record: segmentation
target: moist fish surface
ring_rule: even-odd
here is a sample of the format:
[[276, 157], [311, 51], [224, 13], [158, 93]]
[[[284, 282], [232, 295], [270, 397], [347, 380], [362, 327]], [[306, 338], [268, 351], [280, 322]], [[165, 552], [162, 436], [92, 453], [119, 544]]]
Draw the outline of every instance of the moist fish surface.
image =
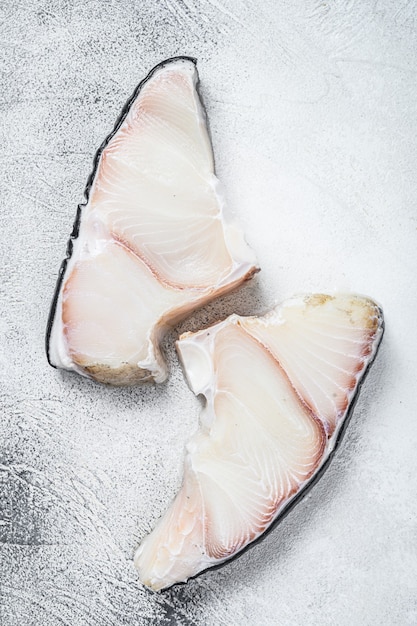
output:
[[262, 317], [242, 317], [235, 315], [205, 330], [183, 334], [176, 345], [190, 386], [194, 394], [204, 394], [206, 402], [200, 417], [199, 429], [187, 444], [182, 485], [171, 506], [136, 551], [135, 560], [141, 582], [157, 591], [186, 580], [202, 571], [225, 562], [255, 541], [283, 515], [326, 466], [340, 438], [363, 378], [375, 355], [383, 333], [382, 311], [373, 301], [365, 297], [349, 294], [330, 295], [315, 294], [293, 297]]
[[125, 108], [113, 131], [98, 151], [93, 172], [86, 188], [86, 203], [79, 207], [76, 222], [60, 272], [47, 329], [47, 355], [51, 365], [80, 373], [101, 382], [122, 385], [149, 381], [162, 382], [168, 375], [159, 344], [165, 329], [207, 302], [236, 288], [258, 271], [254, 255], [245, 242], [242, 231], [227, 214], [220, 184], [214, 173], [213, 154], [204, 111], [197, 89], [198, 79], [195, 60], [187, 57], [178, 57], [157, 65], [139, 86]]

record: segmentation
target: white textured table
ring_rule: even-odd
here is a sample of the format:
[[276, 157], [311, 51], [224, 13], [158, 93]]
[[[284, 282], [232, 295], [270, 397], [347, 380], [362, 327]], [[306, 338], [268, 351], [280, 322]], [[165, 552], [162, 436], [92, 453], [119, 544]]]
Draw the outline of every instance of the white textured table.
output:
[[[1, 248], [0, 283], [2, 291], [0, 396], [0, 622], [2, 626], [129, 626], [147, 624], [288, 626], [417, 625], [417, 425], [415, 405], [417, 358], [417, 205], [416, 200], [417, 142], [417, 4], [403, 0], [275, 1], [200, 0], [122, 1], [21, 0], [1, 3]], [[208, 307], [176, 330], [195, 328], [228, 313], [258, 313], [295, 292], [349, 290], [369, 295], [383, 304], [387, 328], [381, 349], [365, 385], [340, 450], [325, 475], [307, 496], [264, 541], [227, 566], [157, 596], [138, 586], [132, 563], [133, 551], [172, 498], [181, 478], [183, 445], [196, 428], [200, 404], [186, 386], [173, 348], [174, 332], [164, 344], [172, 372], [169, 381], [160, 387], [111, 389], [48, 367], [43, 344], [46, 321], [57, 272], [94, 155], [135, 86], [157, 62], [179, 53], [197, 57], [202, 93], [208, 111], [219, 176], [225, 186], [229, 203], [242, 223], [264, 271], [237, 294]]]

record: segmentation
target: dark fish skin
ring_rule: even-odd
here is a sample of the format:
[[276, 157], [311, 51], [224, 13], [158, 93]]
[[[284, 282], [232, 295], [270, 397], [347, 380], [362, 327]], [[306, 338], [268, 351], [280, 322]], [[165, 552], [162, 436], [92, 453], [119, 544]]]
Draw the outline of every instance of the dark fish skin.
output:
[[94, 157], [93, 164], [93, 168], [88, 178], [84, 192], [84, 201], [78, 205], [75, 219], [70, 237], [67, 244], [66, 255], [60, 266], [48, 318], [45, 337], [45, 347], [46, 355], [49, 365], [57, 369], [50, 360], [50, 339], [58, 300], [66, 270], [68, 262], [72, 256], [74, 241], [78, 238], [80, 227], [82, 211], [88, 202], [91, 188], [96, 175], [100, 158], [103, 151], [119, 129], [127, 116], [133, 103], [139, 94], [142, 88], [159, 69], [171, 63], [181, 60], [191, 61], [195, 66], [198, 62], [194, 57], [184, 56], [176, 56], [163, 61], [156, 65], [138, 85], [123, 107], [121, 112], [115, 123], [114, 128], [104, 140], [98, 149]]

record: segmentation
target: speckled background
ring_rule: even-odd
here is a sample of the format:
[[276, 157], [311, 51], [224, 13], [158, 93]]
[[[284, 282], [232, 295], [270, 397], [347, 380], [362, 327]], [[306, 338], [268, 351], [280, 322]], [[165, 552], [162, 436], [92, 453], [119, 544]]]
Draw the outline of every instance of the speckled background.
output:
[[[136, 1], [4, 0], [0, 5], [1, 87], [1, 234], [0, 508], [0, 626], [239, 625], [417, 625], [417, 422], [415, 418], [417, 271], [416, 146], [417, 114], [417, 4], [406, 0], [291, 0], [153, 0]], [[229, 313], [260, 313], [295, 292], [349, 290], [372, 296], [384, 306], [387, 330], [381, 350], [364, 387], [344, 442], [329, 470], [311, 492], [264, 541], [227, 566], [157, 596], [138, 585], [131, 559], [135, 548], [161, 514], [179, 486], [184, 443], [197, 426], [200, 404], [187, 387], [174, 352], [174, 331], [164, 344], [172, 376], [160, 387], [111, 389], [48, 367], [44, 353], [44, 330], [58, 269], [95, 152], [136, 85], [158, 61], [177, 54], [197, 56], [202, 92], [209, 116], [218, 173], [225, 187], [229, 204], [242, 223], [264, 271], [238, 293], [206, 308], [176, 330], [195, 328]]]

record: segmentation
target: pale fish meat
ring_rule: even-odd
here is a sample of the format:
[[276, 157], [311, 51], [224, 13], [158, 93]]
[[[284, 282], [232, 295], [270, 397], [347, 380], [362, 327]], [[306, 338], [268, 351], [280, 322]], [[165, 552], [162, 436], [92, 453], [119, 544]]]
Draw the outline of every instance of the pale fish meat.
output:
[[158, 344], [165, 329], [205, 303], [236, 288], [258, 271], [254, 255], [245, 242], [242, 231], [226, 213], [220, 184], [214, 173], [213, 154], [204, 111], [198, 92], [198, 76], [194, 58], [178, 57], [158, 65], [139, 86], [125, 108], [113, 131], [100, 148], [86, 191], [86, 203], [80, 207], [60, 274], [50, 314], [47, 333], [47, 354], [51, 365], [75, 371], [101, 382], [124, 385], [151, 380], [162, 383], [168, 373]]
[[340, 438], [364, 375], [374, 358], [383, 333], [382, 311], [371, 299], [354, 295], [316, 295], [297, 296], [285, 302], [263, 317], [242, 317], [235, 315], [207, 329], [182, 335], [177, 346], [190, 387], [195, 394], [203, 394], [206, 400], [198, 431], [187, 444], [182, 487], [171, 506], [136, 552], [135, 561], [142, 582], [157, 591], [187, 579], [234, 556], [260, 537], [317, 478], [330, 459]]

